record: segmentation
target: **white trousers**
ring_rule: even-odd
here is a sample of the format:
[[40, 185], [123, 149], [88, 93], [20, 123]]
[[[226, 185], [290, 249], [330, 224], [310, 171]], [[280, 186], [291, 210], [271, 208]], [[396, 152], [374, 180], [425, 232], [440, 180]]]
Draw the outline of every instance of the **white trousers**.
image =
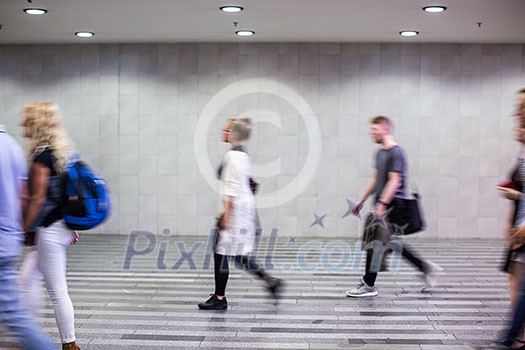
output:
[[43, 309], [43, 299], [42, 283], [43, 277], [40, 269], [38, 265], [38, 252], [34, 246], [34, 249], [27, 253], [20, 268], [19, 279], [19, 286], [21, 298], [21, 303], [34, 315], [35, 319]]
[[48, 293], [53, 305], [55, 317], [62, 343], [68, 343], [76, 340], [74, 324], [74, 309], [68, 291], [66, 276], [66, 248], [71, 244], [72, 232], [61, 219], [48, 227], [41, 227], [37, 229], [37, 249], [27, 254], [22, 265], [20, 275], [20, 289], [24, 306], [35, 314], [40, 312], [42, 304], [41, 280], [43, 276]]

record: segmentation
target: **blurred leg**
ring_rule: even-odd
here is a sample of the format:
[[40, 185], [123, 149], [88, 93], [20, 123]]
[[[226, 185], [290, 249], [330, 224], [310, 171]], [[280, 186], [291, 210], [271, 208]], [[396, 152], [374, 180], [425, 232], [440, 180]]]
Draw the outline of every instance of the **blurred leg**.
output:
[[21, 344], [24, 349], [31, 350], [56, 350], [57, 346], [53, 343], [51, 339], [35, 322], [28, 311], [21, 307], [18, 293], [16, 272], [11, 264], [6, 262], [0, 261], [0, 317], [3, 325], [9, 329], [12, 336]]
[[40, 229], [38, 233], [39, 266], [43, 274], [47, 290], [53, 304], [54, 312], [62, 343], [69, 343], [76, 341], [74, 322], [74, 309], [68, 291], [66, 276], [66, 249], [69, 244], [71, 237], [71, 232], [62, 221], [55, 223], [48, 227]]
[[214, 265], [215, 287], [215, 295], [220, 296], [225, 296], [225, 291], [229, 276], [229, 271], [228, 256], [218, 254], [214, 254]]
[[43, 302], [43, 276], [38, 264], [38, 252], [36, 249], [29, 252], [25, 257], [21, 266], [19, 274], [19, 281], [21, 304], [35, 316], [42, 310]]

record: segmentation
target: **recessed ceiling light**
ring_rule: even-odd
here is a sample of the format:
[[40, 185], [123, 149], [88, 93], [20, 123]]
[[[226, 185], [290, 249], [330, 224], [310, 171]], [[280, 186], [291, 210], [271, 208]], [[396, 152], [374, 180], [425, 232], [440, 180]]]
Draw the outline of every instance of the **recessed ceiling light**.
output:
[[85, 31], [80, 31], [75, 33], [76, 36], [82, 38], [90, 38], [94, 36], [94, 34], [93, 32]]
[[27, 8], [23, 10], [26, 14], [35, 15], [43, 15], [47, 13], [47, 11], [46, 9], [38, 8]]
[[447, 8], [448, 7], [437, 5], [433, 5], [431, 6], [427, 6], [422, 8], [425, 12], [432, 13], [439, 13], [444, 12]]
[[228, 5], [220, 7], [220, 10], [227, 13], [237, 13], [242, 11], [243, 9], [243, 7], [234, 5]]
[[398, 33], [401, 34], [399, 35], [406, 37], [411, 37], [416, 36], [420, 33], [418, 31], [412, 30], [404, 30]]
[[235, 33], [239, 36], [246, 37], [252, 36], [256, 33], [254, 31], [250, 30], [240, 30]]

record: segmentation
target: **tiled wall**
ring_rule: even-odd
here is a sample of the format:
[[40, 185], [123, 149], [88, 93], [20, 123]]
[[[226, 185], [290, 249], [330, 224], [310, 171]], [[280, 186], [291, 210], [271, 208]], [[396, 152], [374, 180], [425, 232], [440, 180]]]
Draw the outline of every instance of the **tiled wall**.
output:
[[[351, 216], [342, 218], [347, 209], [346, 198], [355, 200], [369, 178], [375, 148], [368, 137], [367, 120], [376, 113], [392, 116], [396, 124], [395, 137], [408, 153], [412, 178], [421, 191], [428, 227], [424, 237], [454, 238], [475, 237], [501, 237], [508, 203], [497, 196], [494, 186], [506, 177], [519, 147], [512, 139], [512, 113], [516, 90], [525, 86], [525, 51], [522, 45], [316, 44], [149, 44], [145, 45], [88, 45], [0, 46], [0, 120], [20, 141], [18, 122], [21, 106], [35, 100], [52, 100], [60, 103], [68, 131], [84, 158], [107, 179], [111, 187], [114, 207], [112, 218], [97, 231], [127, 234], [133, 229], [166, 232], [208, 234], [217, 210], [217, 195], [209, 182], [213, 171], [198, 164], [217, 164], [226, 148], [219, 140], [220, 125], [229, 116], [249, 112], [257, 123], [248, 147], [255, 164], [254, 175], [261, 184], [260, 202], [266, 203], [260, 214], [266, 235], [272, 227], [284, 235], [358, 237], [359, 220]], [[296, 197], [278, 206], [268, 207], [272, 203], [282, 202], [287, 184]], [[292, 181], [298, 178], [310, 180], [304, 189]], [[314, 224], [314, 214], [324, 216], [323, 227]], [[312, 176], [303, 173], [307, 163], [314, 165]]]

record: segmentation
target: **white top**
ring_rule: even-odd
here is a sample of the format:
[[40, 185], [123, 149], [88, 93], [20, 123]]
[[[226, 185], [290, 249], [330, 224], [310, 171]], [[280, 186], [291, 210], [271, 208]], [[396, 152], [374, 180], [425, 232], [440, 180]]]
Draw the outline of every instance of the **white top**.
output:
[[248, 154], [244, 152], [236, 150], [230, 150], [225, 155], [223, 161], [223, 165], [220, 182], [220, 213], [224, 212], [224, 201], [226, 196], [233, 197], [233, 206], [230, 218], [228, 219], [229, 229], [220, 231], [216, 249], [216, 253], [223, 255], [247, 255], [253, 251], [255, 240], [255, 200], [250, 188], [249, 182], [250, 176], [250, 158]]

